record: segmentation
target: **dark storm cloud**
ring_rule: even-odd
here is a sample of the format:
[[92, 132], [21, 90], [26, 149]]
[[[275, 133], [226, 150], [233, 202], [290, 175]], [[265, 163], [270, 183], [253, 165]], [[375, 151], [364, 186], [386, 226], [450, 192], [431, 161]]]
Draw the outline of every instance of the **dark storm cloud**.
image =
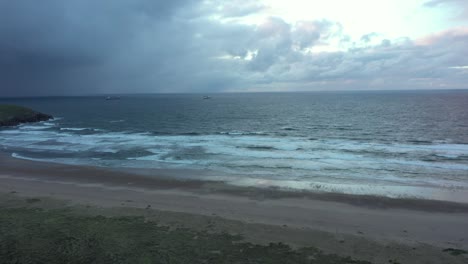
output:
[[[172, 34], [171, 29], [167, 22], [178, 9], [188, 5], [187, 1], [152, 1], [148, 0], [126, 1], [122, 0], [102, 1], [81, 0], [77, 1], [45, 0], [40, 2], [29, 0], [17, 0], [13, 1], [0, 1], [0, 62], [2, 94], [16, 94], [20, 91], [34, 94], [92, 92], [99, 89], [98, 85], [109, 82], [105, 78], [111, 79], [118, 76], [109, 76], [127, 67], [131, 69], [138, 56], [144, 56], [146, 52], [156, 52], [155, 48], [147, 48], [145, 41], [152, 41], [155, 47], [168, 42], [162, 34]], [[146, 70], [142, 67], [129, 75]], [[123, 63], [117, 67], [113, 62]]]
[[[11, 96], [108, 93], [161, 92], [194, 92], [268, 90], [361, 89], [426, 88], [430, 85], [459, 88], [467, 79], [466, 68], [467, 62], [468, 31], [463, 28], [444, 31], [418, 40], [403, 38], [395, 40], [383, 39], [376, 33], [369, 33], [356, 40], [347, 35], [345, 26], [333, 21], [325, 20], [301, 21], [291, 24], [278, 17], [268, 17], [257, 25], [237, 23], [237, 19], [257, 12], [266, 8], [257, 2], [235, 1], [227, 5], [220, 1], [194, 1], [114, 0], [110, 1], [74, 0], [44, 0], [40, 2], [30, 0], [0, 1], [0, 96]], [[340, 49], [329, 49], [338, 45]]]

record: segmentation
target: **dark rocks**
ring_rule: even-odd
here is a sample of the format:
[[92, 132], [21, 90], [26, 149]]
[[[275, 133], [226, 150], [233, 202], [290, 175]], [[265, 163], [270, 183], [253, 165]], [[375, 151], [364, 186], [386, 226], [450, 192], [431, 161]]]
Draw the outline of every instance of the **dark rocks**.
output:
[[37, 112], [31, 109], [24, 107], [12, 105], [0, 105], [0, 126], [15, 126], [24, 123], [46, 121], [53, 118], [52, 116], [43, 113]]

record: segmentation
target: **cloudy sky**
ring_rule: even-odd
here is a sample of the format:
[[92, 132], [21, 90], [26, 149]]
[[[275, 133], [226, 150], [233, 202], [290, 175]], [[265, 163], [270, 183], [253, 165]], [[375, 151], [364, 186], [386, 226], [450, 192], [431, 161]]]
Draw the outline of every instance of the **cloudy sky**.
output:
[[0, 96], [14, 96], [110, 93], [144, 93], [284, 91], [413, 89], [441, 89], [468, 88], [468, 0], [330, 0], [324, 1], [302, 0], [235, 0], [227, 1], [211, 0], [201, 1], [179, 0], [168, 1], [146, 0], [0, 0]]

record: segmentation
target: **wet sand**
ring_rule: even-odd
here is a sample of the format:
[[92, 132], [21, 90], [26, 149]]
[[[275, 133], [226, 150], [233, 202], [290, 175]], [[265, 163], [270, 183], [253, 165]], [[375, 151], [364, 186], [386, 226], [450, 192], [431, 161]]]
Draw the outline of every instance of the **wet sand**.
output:
[[107, 170], [98, 168], [53, 164], [14, 159], [5, 154], [0, 154], [0, 190], [4, 204], [22, 197], [41, 197], [42, 206], [50, 206], [58, 201], [66, 201], [64, 205], [82, 206], [88, 205], [99, 213], [120, 214], [144, 214], [150, 217], [159, 217], [169, 224], [176, 223], [196, 229], [199, 221], [208, 221], [222, 231], [238, 233], [255, 242], [279, 241], [298, 246], [315, 246], [327, 252], [348, 255], [377, 263], [388, 263], [388, 259], [399, 259], [401, 263], [464, 263], [467, 257], [461, 256], [454, 257], [441, 250], [445, 248], [455, 248], [468, 249], [468, 204], [421, 200], [383, 198], [379, 197], [290, 192], [268, 189], [242, 188], [225, 185], [221, 182], [208, 182], [170, 179], [174, 174], [198, 172], [156, 170], [137, 173]]

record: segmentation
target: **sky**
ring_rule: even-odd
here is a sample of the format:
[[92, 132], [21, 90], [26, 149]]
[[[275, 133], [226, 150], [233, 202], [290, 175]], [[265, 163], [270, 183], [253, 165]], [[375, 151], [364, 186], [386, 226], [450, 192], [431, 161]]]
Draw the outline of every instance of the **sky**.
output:
[[468, 0], [329, 0], [325, 1], [275, 0], [233, 0], [229, 1], [209, 0], [200, 1], [184, 0], [161, 1], [155, 0], [0, 0], [0, 96], [73, 95], [116, 93], [183, 93], [354, 90], [466, 89], [468, 81]]

